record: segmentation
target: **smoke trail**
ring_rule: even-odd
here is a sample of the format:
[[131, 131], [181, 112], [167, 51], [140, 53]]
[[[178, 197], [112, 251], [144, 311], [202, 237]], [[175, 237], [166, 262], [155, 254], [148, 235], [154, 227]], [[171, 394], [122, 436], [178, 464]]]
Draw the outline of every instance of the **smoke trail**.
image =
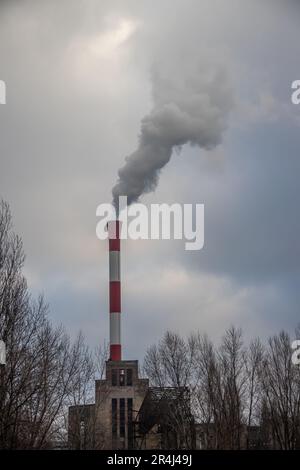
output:
[[206, 149], [211, 149], [221, 142], [223, 131], [225, 130], [228, 114], [232, 106], [232, 95], [224, 70], [204, 65], [193, 69], [185, 70], [184, 76], [178, 75], [178, 70], [170, 73], [155, 72], [152, 77], [154, 107], [150, 114], [144, 117], [142, 121], [138, 148], [130, 155], [126, 157], [124, 166], [118, 172], [118, 180], [112, 191], [114, 204], [117, 208], [118, 196], [127, 195], [129, 204], [137, 201], [142, 194], [155, 190], [158, 183], [160, 170], [168, 163], [172, 155], [173, 150], [187, 143]]

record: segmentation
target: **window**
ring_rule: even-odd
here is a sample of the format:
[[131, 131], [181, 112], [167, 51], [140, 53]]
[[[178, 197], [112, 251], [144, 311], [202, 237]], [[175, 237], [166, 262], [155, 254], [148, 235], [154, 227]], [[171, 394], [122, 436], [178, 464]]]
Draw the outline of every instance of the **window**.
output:
[[125, 400], [126, 399], [122, 398], [120, 400], [120, 437], [125, 437]]
[[127, 372], [127, 386], [132, 386], [132, 369], [127, 369], [126, 374]]
[[[112, 387], [113, 386], [123, 386], [127, 385], [131, 386], [132, 384], [132, 370], [127, 368], [126, 372], [126, 376], [125, 374], [125, 369], [119, 369], [121, 370], [116, 369], [112, 369], [111, 376]], [[125, 382], [125, 378], [126, 377], [126, 384]]]
[[128, 398], [127, 401], [127, 405], [128, 423], [128, 448], [131, 449], [133, 448], [133, 406], [133, 402], [132, 398]]
[[117, 369], [112, 369], [112, 386], [117, 386], [118, 369], [117, 371]]
[[112, 399], [112, 434], [113, 438], [116, 438], [117, 436], [117, 399]]
[[83, 449], [85, 448], [85, 437], [86, 433], [85, 426], [85, 421], [83, 420], [81, 421], [80, 422], [80, 448]]
[[119, 374], [119, 384], [120, 386], [124, 386], [125, 384], [125, 371], [124, 369], [120, 369]]

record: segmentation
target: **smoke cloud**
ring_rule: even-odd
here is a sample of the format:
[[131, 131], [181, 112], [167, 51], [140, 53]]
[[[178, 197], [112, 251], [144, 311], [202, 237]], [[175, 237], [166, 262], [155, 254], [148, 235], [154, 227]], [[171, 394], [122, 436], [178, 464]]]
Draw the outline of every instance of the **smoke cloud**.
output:
[[178, 75], [178, 69], [165, 71], [160, 68], [152, 73], [152, 86], [154, 106], [151, 112], [142, 119], [138, 148], [130, 155], [126, 157], [124, 166], [118, 170], [118, 180], [112, 191], [114, 206], [118, 208], [118, 197], [124, 195], [128, 197], [128, 204], [138, 201], [141, 195], [155, 190], [158, 183], [160, 171], [169, 161], [174, 149], [179, 149], [185, 144], [195, 145], [205, 149], [212, 149], [220, 143], [227, 123], [228, 115], [233, 103], [231, 89], [228, 82], [226, 71], [222, 68], [202, 64], [193, 68], [185, 69], [183, 76]]

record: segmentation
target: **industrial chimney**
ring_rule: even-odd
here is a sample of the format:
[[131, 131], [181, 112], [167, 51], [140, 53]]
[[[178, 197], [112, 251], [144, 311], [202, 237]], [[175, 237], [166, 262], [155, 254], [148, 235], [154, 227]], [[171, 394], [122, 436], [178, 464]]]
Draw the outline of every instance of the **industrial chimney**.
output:
[[109, 297], [110, 319], [110, 361], [121, 361], [121, 327], [120, 323], [121, 305], [121, 293], [120, 270], [120, 224], [119, 220], [109, 221], [108, 223], [109, 253]]

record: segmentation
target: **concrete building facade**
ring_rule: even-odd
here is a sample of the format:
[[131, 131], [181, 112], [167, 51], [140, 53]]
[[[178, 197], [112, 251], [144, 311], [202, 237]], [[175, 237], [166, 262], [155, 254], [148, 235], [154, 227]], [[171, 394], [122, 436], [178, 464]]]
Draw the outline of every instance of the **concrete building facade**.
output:
[[83, 405], [70, 407], [69, 412], [69, 447], [73, 449], [88, 448], [105, 449], [109, 450], [114, 449], [131, 449], [134, 445], [134, 434], [133, 423], [136, 419], [139, 410], [143, 402], [149, 388], [149, 383], [148, 379], [139, 378], [138, 369], [138, 360], [133, 360], [109, 361], [106, 362], [106, 372], [105, 379], [95, 381], [95, 404]]
[[95, 400], [96, 404], [95, 410], [96, 416], [95, 437], [98, 442], [102, 441], [105, 449], [128, 449], [133, 448], [133, 423], [147, 392], [149, 385], [148, 379], [140, 379], [138, 373], [138, 360], [126, 361], [107, 361], [106, 366], [106, 376], [105, 380], [96, 380]]

